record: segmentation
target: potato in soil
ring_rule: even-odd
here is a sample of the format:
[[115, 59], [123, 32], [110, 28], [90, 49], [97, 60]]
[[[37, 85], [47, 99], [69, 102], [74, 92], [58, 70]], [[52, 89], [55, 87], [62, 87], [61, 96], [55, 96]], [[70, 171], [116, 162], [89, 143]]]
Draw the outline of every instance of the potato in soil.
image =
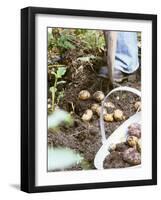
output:
[[[100, 116], [102, 107], [100, 106], [96, 108], [96, 112], [98, 116]], [[106, 109], [103, 109], [103, 115], [107, 114], [107, 113]]]
[[93, 114], [92, 110], [88, 109], [87, 109], [83, 115], [82, 118], [83, 121], [90, 121], [92, 118]]
[[91, 110], [94, 112], [96, 112], [97, 108], [101, 106], [100, 105], [95, 103], [93, 105], [92, 103]]
[[104, 93], [102, 91], [98, 91], [93, 94], [93, 98], [98, 102], [101, 102], [105, 97]]
[[141, 103], [142, 102], [139, 101], [135, 102], [134, 106], [136, 111], [140, 111], [141, 109]]
[[135, 147], [136, 148], [138, 142], [138, 138], [134, 136], [128, 136], [127, 139], [127, 144], [131, 147]]
[[104, 121], [109, 122], [113, 122], [114, 121], [113, 114], [114, 113], [110, 114], [106, 113], [108, 114], [104, 114]]
[[78, 96], [80, 100], [85, 100], [89, 99], [91, 95], [90, 95], [89, 91], [85, 90], [81, 90], [83, 91], [80, 91]]
[[124, 118], [123, 111], [119, 109], [116, 109], [114, 112], [114, 119], [117, 121], [122, 121]]

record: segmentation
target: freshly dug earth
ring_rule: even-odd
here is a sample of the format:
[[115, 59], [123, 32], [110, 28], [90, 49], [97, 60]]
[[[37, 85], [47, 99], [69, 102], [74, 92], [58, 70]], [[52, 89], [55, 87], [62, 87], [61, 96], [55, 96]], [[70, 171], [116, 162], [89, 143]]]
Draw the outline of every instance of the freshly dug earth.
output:
[[[117, 146], [116, 150], [113, 151], [107, 156], [106, 157], [103, 164], [104, 168], [104, 169], [115, 168], [121, 168], [133, 166], [139, 164], [140, 164], [140, 153], [136, 150], [133, 148], [132, 148], [125, 143], [119, 143]], [[130, 150], [135, 151], [135, 155], [138, 156], [139, 156], [139, 162], [136, 164], [135, 164], [125, 161], [124, 156], [124, 154], [128, 151]]]
[[137, 123], [132, 123], [128, 128], [126, 142], [113, 145], [112, 148], [109, 148], [110, 154], [106, 156], [103, 165], [105, 169], [108, 168], [120, 168], [127, 167], [135, 165], [141, 164], [141, 124]]
[[122, 153], [118, 151], [114, 151], [112, 152], [105, 158], [104, 163], [104, 169], [113, 168], [121, 168], [128, 167], [131, 165], [129, 164], [122, 159]]
[[[81, 101], [78, 97], [78, 95], [81, 90], [88, 90], [92, 96], [96, 91], [103, 91], [106, 96], [109, 91], [108, 88], [108, 81], [97, 77], [98, 66], [92, 66], [88, 63], [84, 63], [74, 62], [70, 61], [70, 67], [68, 67], [67, 72], [63, 79], [67, 82], [64, 87], [64, 96], [59, 103], [59, 107], [69, 112], [73, 116], [74, 122], [73, 126], [68, 127], [63, 124], [58, 130], [48, 130], [48, 144], [57, 147], [68, 147], [73, 149], [83, 155], [85, 161], [89, 163], [90, 167], [89, 169], [94, 169], [94, 163], [93, 165], [94, 158], [97, 152], [102, 145], [101, 140], [100, 130], [99, 123], [99, 117], [94, 114], [91, 121], [87, 122], [82, 122], [81, 118], [84, 112], [88, 109], [90, 109], [92, 104], [97, 102], [91, 97], [89, 100]], [[110, 96], [109, 101], [113, 103], [116, 109], [119, 109], [123, 111], [125, 118], [124, 120], [117, 122], [116, 121], [105, 123], [106, 138], [128, 118], [136, 112], [135, 107], [135, 102], [140, 100], [137, 96], [131, 93], [125, 92], [116, 92]], [[135, 78], [124, 81], [121, 85], [126, 85], [136, 88], [140, 90], [140, 74], [138, 71], [135, 75]], [[113, 152], [112, 155], [117, 158], [117, 166], [126, 167], [129, 165], [120, 159], [119, 152]], [[111, 167], [116, 166], [116, 164], [111, 159], [111, 154], [106, 163], [111, 162]], [[83, 167], [79, 165], [66, 170], [74, 170], [83, 169]], [[61, 85], [57, 90], [61, 89]]]

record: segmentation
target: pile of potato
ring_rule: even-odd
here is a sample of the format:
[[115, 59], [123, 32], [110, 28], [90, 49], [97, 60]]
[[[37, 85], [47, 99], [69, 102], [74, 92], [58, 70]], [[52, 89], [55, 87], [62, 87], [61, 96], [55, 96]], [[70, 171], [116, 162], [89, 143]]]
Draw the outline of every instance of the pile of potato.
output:
[[[86, 90], [81, 90], [78, 96], [79, 99], [84, 101], [89, 99], [92, 98], [94, 99], [96, 103], [92, 104], [90, 109], [87, 109], [83, 115], [82, 116], [82, 120], [85, 121], [90, 121], [92, 119], [93, 115], [93, 114], [97, 114], [99, 117], [101, 113], [101, 105], [100, 105], [103, 100], [104, 100], [105, 96], [103, 92], [101, 91], [96, 91], [91, 97], [91, 94]], [[104, 121], [109, 122], [117, 121], [121, 121], [125, 119], [125, 117], [122, 110], [118, 109], [116, 109], [114, 104], [111, 102], [107, 102], [106, 104], [105, 102], [103, 113]], [[113, 112], [108, 112], [108, 110], [110, 110]]]
[[128, 132], [127, 136], [126, 141], [125, 143], [115, 144], [116, 145], [112, 144], [111, 145], [109, 149], [109, 150], [111, 153], [116, 152], [120, 153], [120, 155], [123, 161], [131, 165], [137, 165], [141, 163], [141, 125], [138, 123], [132, 123], [128, 128]]

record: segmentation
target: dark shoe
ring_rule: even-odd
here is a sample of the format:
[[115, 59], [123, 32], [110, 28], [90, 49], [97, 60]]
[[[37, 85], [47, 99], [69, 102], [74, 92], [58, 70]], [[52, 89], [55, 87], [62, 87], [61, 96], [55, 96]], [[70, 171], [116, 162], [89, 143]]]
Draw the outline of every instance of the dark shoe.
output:
[[[128, 74], [124, 73], [119, 70], [115, 69], [114, 72], [114, 81], [118, 83], [120, 83], [127, 79], [128, 79]], [[107, 66], [102, 66], [99, 71], [98, 75], [99, 77], [108, 79], [109, 77], [109, 72]]]

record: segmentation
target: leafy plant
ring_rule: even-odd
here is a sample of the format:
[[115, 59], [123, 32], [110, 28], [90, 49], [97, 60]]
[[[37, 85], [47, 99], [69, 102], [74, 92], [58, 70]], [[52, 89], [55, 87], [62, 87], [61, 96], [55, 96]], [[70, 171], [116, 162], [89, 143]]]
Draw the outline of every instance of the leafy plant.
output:
[[61, 53], [65, 53], [63, 52], [69, 49], [74, 49], [75, 47], [72, 43], [73, 38], [72, 35], [65, 34], [61, 34], [57, 41], [57, 47], [59, 48], [60, 52]]
[[[64, 96], [64, 88], [62, 91], [58, 92], [57, 99], [57, 104], [59, 104], [60, 98], [61, 100]], [[65, 81], [60, 81], [61, 83], [65, 83]], [[59, 82], [58, 81], [58, 83], [59, 83]]]
[[48, 30], [48, 49], [49, 51], [53, 49], [54, 48], [58, 50], [60, 54], [62, 54], [67, 50], [74, 49], [75, 47], [75, 39], [74, 35], [71, 34], [73, 34], [70, 30], [66, 29], [57, 28], [53, 28], [51, 33]]
[[67, 50], [78, 49], [80, 50], [81, 49], [89, 54], [96, 56], [97, 56], [104, 51], [105, 43], [103, 32], [103, 31], [96, 30], [76, 29], [69, 29], [57, 28], [53, 28], [52, 30], [52, 34], [50, 31], [48, 34], [48, 50], [54, 49], [61, 54], [64, 54]]
[[84, 48], [89, 51], [91, 51], [96, 57], [99, 51], [100, 53], [103, 49], [104, 50], [105, 45], [105, 41], [104, 38], [103, 33], [102, 31], [94, 30], [87, 30], [82, 36], [82, 41], [84, 44]]
[[54, 40], [51, 32], [48, 31], [48, 50], [51, 51], [54, 45]]
[[[52, 93], [52, 106], [51, 110], [54, 111], [55, 107], [55, 96], [57, 91], [57, 87], [60, 83], [61, 84], [66, 82], [62, 80], [60, 81], [58, 81], [59, 79], [63, 77], [63, 76], [66, 72], [66, 67], [59, 67], [56, 72], [53, 72], [53, 73], [55, 77], [54, 87], [53, 85], [50, 89]], [[58, 97], [60, 98], [63, 94], [64, 93], [60, 93], [60, 91]]]

